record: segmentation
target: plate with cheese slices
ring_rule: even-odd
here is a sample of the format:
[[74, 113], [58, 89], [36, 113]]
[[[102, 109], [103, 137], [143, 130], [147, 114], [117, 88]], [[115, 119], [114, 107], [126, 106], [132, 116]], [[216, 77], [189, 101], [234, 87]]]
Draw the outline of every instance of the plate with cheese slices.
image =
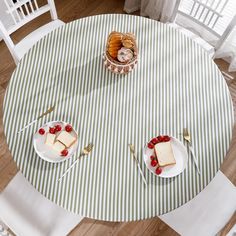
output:
[[33, 137], [33, 143], [36, 153], [43, 159], [50, 162], [61, 162], [67, 159], [73, 155], [77, 149], [78, 145], [78, 137], [77, 133], [71, 125], [65, 122], [59, 121], [53, 121], [45, 124], [37, 130]]
[[148, 169], [154, 174], [161, 177], [165, 178], [169, 178], [174, 177], [178, 175], [184, 171], [187, 165], [188, 160], [188, 156], [187, 151], [183, 143], [176, 138], [171, 136], [165, 135], [159, 135], [159, 136], [152, 138], [147, 144], [144, 149], [144, 161]]

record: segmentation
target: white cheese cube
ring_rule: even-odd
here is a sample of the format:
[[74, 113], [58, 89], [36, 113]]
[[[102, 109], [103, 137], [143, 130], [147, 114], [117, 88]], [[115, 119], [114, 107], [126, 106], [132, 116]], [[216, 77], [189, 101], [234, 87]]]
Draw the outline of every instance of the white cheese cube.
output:
[[55, 134], [47, 133], [45, 143], [46, 144], [50, 146], [52, 146], [54, 144], [56, 136]]
[[58, 135], [57, 140], [60, 141], [62, 143], [68, 148], [75, 142], [77, 138], [73, 136], [68, 132], [64, 131], [63, 131]]
[[154, 148], [155, 148], [155, 152], [158, 160], [159, 166], [163, 167], [169, 165], [176, 164], [176, 163], [173, 152], [172, 147], [170, 142], [164, 142], [156, 144]]

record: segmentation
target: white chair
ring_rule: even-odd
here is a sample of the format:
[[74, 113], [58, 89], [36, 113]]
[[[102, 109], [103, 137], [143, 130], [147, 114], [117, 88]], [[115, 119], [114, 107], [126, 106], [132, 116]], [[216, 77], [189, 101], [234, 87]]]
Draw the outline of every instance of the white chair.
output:
[[[83, 218], [83, 217], [73, 214], [63, 209], [47, 199], [34, 189], [34, 188], [23, 176], [19, 171], [17, 174], [0, 195], [0, 222], [2, 221], [12, 232], [18, 236], [64, 236], [68, 234]], [[0, 236], [3, 232], [5, 227], [0, 227]]]
[[236, 188], [220, 170], [206, 188], [193, 199], [184, 205], [169, 213], [160, 216], [161, 221], [162, 220], [171, 227], [178, 233], [183, 236], [214, 236], [224, 227], [236, 210]]
[[[226, 0], [176, 0], [176, 4], [170, 21], [170, 25], [175, 28], [179, 30], [186, 35], [191, 38], [197, 43], [203, 47], [211, 56], [214, 56], [215, 51], [221, 46], [236, 24], [236, 6], [232, 1]], [[231, 11], [227, 8], [232, 8], [233, 5], [235, 8]], [[222, 14], [225, 13], [225, 15]]]
[[[14, 23], [10, 15], [8, 14], [7, 13], [7, 9], [6, 5], [4, 1], [0, 1], [0, 21], [4, 24], [5, 28], [9, 28], [13, 26], [14, 24]], [[0, 39], [1, 41], [1, 36]]]
[[[59, 27], [63, 26], [65, 23], [59, 20], [58, 19], [56, 10], [55, 5], [53, 0], [47, 0], [48, 4], [39, 7], [37, 0], [19, 0], [15, 3], [11, 0], [2, 0], [5, 4], [7, 9], [6, 13], [11, 17], [12, 23], [10, 27], [4, 26], [3, 22], [0, 19], [0, 37], [2, 37], [6, 44], [16, 64], [20, 61], [20, 60], [31, 47], [38, 41], [43, 37], [52, 31]], [[11, 34], [24, 25], [37, 17], [49, 11], [51, 15], [52, 21], [34, 31], [28, 35], [18, 43], [15, 45], [10, 37]]]

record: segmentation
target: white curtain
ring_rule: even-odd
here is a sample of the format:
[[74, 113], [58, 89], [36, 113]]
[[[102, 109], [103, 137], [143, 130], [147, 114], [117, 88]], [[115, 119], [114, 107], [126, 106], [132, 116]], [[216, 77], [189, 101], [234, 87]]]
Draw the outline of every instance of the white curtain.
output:
[[125, 1], [124, 10], [128, 13], [130, 13], [135, 11], [140, 10], [140, 14], [143, 16], [147, 16], [153, 19], [158, 20], [163, 22], [167, 22], [170, 18], [172, 14], [176, 1], [177, 0], [127, 0]]
[[236, 71], [236, 27], [234, 27], [234, 29], [224, 43], [220, 49], [216, 52], [215, 57], [216, 58], [222, 58], [228, 62], [230, 63], [228, 70], [230, 72]]
[[[177, 0], [125, 0], [124, 10], [128, 13], [134, 12], [135, 11], [140, 10], [140, 14], [143, 16], [147, 16], [151, 18], [162, 22], [168, 22], [172, 15], [176, 1]], [[229, 62], [230, 63], [229, 70], [230, 72], [235, 71], [236, 71], [236, 26], [233, 32], [232, 32], [220, 49], [216, 52], [215, 57], [218, 58], [222, 58]], [[235, 5], [236, 4], [236, 0], [230, 0], [233, 1]]]

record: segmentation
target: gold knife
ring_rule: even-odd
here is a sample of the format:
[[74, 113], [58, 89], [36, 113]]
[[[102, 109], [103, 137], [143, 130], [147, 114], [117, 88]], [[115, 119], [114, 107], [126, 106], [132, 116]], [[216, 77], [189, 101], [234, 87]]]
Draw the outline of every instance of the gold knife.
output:
[[43, 117], [50, 113], [54, 110], [56, 105], [54, 105], [51, 107], [45, 112], [40, 115], [33, 121], [28, 124], [19, 130], [18, 133], [22, 132], [22, 131], [30, 126], [39, 120]]

